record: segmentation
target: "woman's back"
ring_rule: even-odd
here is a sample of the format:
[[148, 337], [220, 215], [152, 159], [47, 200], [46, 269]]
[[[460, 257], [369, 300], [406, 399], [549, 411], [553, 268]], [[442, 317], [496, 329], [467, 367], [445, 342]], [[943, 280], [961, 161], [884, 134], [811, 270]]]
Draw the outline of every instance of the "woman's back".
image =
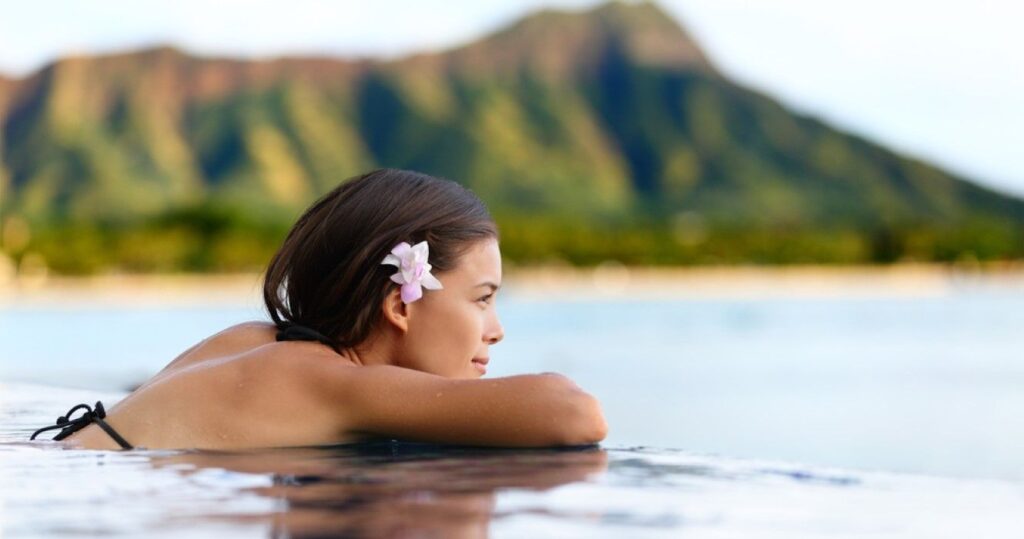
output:
[[[106, 421], [131, 443], [150, 448], [200, 447], [214, 449], [292, 445], [311, 445], [344, 442], [343, 433], [337, 431], [336, 412], [325, 408], [321, 398], [309, 390], [306, 364], [317, 361], [319, 373], [326, 364], [348, 369], [354, 366], [342, 356], [319, 344], [306, 342], [275, 342], [276, 327], [267, 323], [246, 323], [225, 330], [192, 347], [107, 412]], [[95, 449], [118, 449], [117, 443], [94, 423], [67, 439], [76, 446]]]

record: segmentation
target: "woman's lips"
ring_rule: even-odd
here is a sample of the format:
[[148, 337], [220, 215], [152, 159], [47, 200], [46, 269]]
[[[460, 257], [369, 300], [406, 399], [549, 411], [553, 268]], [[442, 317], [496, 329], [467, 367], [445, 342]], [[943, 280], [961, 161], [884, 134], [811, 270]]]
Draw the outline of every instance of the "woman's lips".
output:
[[489, 361], [489, 358], [472, 358], [472, 364], [479, 370], [481, 374], [485, 374], [487, 369], [486, 365]]

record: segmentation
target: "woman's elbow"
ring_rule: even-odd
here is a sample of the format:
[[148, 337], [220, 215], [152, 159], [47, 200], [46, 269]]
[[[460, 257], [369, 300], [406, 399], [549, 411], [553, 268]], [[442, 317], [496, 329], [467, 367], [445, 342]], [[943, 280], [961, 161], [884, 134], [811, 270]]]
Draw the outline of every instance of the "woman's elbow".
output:
[[598, 400], [584, 391], [570, 379], [562, 375], [554, 373], [543, 373], [537, 379], [544, 387], [543, 392], [551, 406], [548, 416], [554, 421], [546, 422], [542, 435], [537, 441], [540, 445], [551, 446], [595, 445], [606, 437], [608, 428]]
[[604, 440], [607, 434], [608, 428], [598, 400], [589, 394], [578, 390], [578, 394], [574, 396], [571, 415], [572, 419], [567, 428], [562, 431], [560, 443], [564, 445], [585, 445], [594, 444]]

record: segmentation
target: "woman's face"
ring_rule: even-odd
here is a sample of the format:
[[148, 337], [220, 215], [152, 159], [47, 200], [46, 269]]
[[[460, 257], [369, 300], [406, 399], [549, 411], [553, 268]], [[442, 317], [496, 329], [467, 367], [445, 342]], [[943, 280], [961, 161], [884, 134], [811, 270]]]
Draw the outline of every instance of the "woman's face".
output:
[[402, 342], [401, 366], [453, 378], [477, 378], [486, 373], [490, 345], [497, 344], [504, 336], [495, 307], [496, 294], [502, 280], [501, 257], [497, 241], [490, 239], [476, 243], [460, 257], [455, 269], [435, 274], [444, 287], [440, 290], [424, 290], [423, 296], [418, 300], [408, 304], [408, 330]]

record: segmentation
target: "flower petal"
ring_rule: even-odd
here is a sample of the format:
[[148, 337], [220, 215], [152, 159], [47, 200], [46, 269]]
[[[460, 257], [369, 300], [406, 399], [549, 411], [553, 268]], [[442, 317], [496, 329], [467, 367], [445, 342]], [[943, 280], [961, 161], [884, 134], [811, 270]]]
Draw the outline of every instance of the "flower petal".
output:
[[388, 254], [381, 263], [383, 265], [394, 265], [397, 267], [401, 267], [401, 259], [396, 256], [397, 255], [392, 254]]
[[444, 288], [441, 282], [429, 272], [424, 272], [421, 279], [422, 286], [428, 289], [433, 290], [439, 290]]
[[401, 290], [401, 298], [404, 303], [408, 304], [421, 298], [422, 294], [422, 289], [419, 282], [414, 283], [407, 283], [402, 285]]
[[417, 277], [416, 265], [410, 266], [403, 266], [401, 269], [401, 273], [404, 279], [404, 282], [409, 283], [418, 280]]
[[401, 242], [392, 249], [391, 253], [401, 259], [406, 258], [411, 251], [411, 246], [406, 242]]
[[392, 281], [399, 284], [405, 284], [406, 282], [401, 271], [390, 276], [391, 281]]
[[411, 247], [411, 250], [416, 254], [418, 259], [425, 262], [429, 255], [429, 247], [426, 241], [424, 240]]

